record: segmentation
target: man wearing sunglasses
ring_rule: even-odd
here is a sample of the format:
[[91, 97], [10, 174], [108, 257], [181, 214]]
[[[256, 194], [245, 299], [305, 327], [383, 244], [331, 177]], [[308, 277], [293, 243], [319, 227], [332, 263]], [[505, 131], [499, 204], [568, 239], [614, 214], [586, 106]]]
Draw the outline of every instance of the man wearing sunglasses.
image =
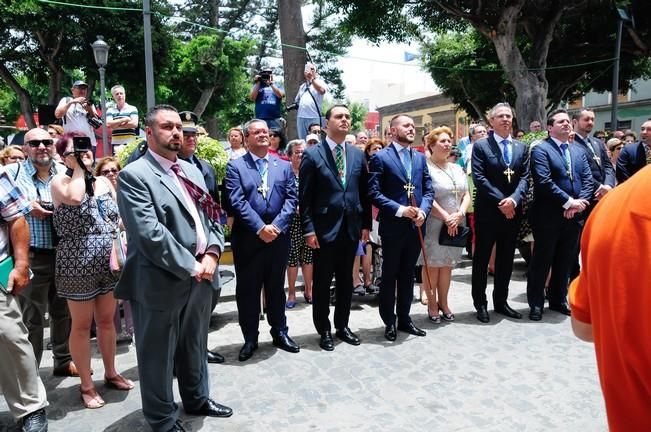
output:
[[23, 320], [29, 332], [29, 339], [33, 346], [38, 365], [41, 361], [43, 350], [43, 331], [45, 324], [45, 312], [49, 311], [51, 327], [51, 339], [54, 358], [53, 374], [57, 376], [78, 376], [76, 368], [72, 361], [68, 346], [68, 339], [70, 331], [70, 319], [66, 302], [57, 295], [55, 284], [55, 260], [57, 239], [54, 233], [52, 222], [53, 207], [51, 193], [51, 180], [58, 172], [65, 172], [65, 167], [52, 159], [55, 152], [54, 141], [46, 130], [35, 128], [26, 132], [24, 149], [28, 157], [24, 162], [7, 166], [7, 172], [30, 202], [32, 209], [26, 216], [30, 233], [29, 261], [34, 276], [29, 285], [21, 294], [20, 298], [23, 309]]

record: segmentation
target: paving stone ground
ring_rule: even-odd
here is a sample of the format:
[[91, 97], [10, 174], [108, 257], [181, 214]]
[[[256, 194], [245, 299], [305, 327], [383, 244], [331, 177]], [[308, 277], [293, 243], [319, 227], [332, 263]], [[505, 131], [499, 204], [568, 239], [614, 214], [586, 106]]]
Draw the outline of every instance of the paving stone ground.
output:
[[[511, 320], [492, 313], [489, 325], [476, 320], [470, 293], [470, 261], [466, 260], [454, 271], [449, 303], [456, 316], [456, 322], [437, 325], [428, 322], [426, 307], [414, 302], [411, 315], [416, 324], [427, 330], [427, 337], [420, 338], [400, 333], [395, 343], [385, 341], [375, 296], [354, 297], [349, 327], [363, 340], [357, 347], [338, 342], [333, 353], [320, 350], [311, 319], [311, 308], [299, 298], [298, 307], [287, 311], [290, 334], [301, 347], [301, 353], [291, 354], [273, 348], [267, 322], [260, 322], [260, 348], [249, 362], [241, 363], [236, 359], [242, 343], [234, 297], [235, 283], [227, 278], [209, 336], [209, 346], [226, 356], [226, 364], [209, 366], [212, 398], [233, 408], [235, 414], [226, 420], [181, 415], [186, 428], [192, 431], [407, 431], [426, 430], [465, 431], [607, 431], [604, 405], [599, 386], [593, 346], [579, 341], [572, 334], [568, 317], [546, 310], [541, 323], [527, 320], [526, 286], [523, 261], [516, 262], [509, 303], [526, 316], [524, 320]], [[123, 374], [136, 382], [136, 388], [129, 393], [106, 389], [101, 380], [104, 371], [94, 340], [93, 364], [97, 388], [108, 404], [99, 410], [85, 410], [81, 405], [77, 378], [52, 378], [52, 360], [46, 351], [40, 371], [51, 403], [48, 412], [50, 431], [149, 431], [142, 415], [134, 346], [119, 345], [116, 363]], [[0, 431], [18, 431], [2, 399], [0, 403]]]

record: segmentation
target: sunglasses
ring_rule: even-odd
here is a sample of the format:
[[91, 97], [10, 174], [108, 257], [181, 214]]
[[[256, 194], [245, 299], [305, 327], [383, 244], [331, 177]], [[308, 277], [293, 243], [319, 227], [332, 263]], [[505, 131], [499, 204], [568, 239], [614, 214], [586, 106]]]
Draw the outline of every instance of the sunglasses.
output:
[[616, 147], [611, 150], [612, 151], [619, 151], [623, 149], [624, 145], [620, 145]]
[[27, 142], [28, 145], [33, 148], [37, 148], [38, 147], [42, 144], [46, 147], [51, 147], [54, 143], [55, 142], [51, 139], [42, 139], [40, 140], [31, 140]]
[[101, 174], [103, 175], [114, 174], [118, 173], [118, 170], [115, 168], [111, 168], [109, 169], [105, 169], [100, 171]]

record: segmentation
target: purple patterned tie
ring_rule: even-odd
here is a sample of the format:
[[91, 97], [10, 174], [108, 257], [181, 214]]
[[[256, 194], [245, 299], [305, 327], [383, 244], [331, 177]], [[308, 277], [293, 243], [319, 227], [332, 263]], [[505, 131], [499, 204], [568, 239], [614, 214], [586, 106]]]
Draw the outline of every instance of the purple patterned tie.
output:
[[214, 201], [210, 195], [186, 177], [178, 164], [174, 164], [171, 168], [185, 187], [193, 201], [201, 208], [205, 211], [209, 218], [218, 223], [220, 223], [220, 215], [222, 212], [220, 205]]

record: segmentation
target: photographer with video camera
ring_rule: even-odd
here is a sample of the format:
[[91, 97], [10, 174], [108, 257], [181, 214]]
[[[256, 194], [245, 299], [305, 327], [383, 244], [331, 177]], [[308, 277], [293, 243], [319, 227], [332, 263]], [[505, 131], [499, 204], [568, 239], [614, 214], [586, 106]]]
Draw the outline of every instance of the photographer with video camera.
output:
[[97, 392], [91, 376], [90, 330], [93, 316], [97, 327], [97, 338], [104, 365], [104, 377], [106, 386], [118, 390], [128, 391], [134, 387], [133, 382], [120, 375], [115, 368], [116, 335], [113, 321], [116, 305], [113, 291], [119, 277], [111, 268], [110, 259], [119, 222], [119, 216], [114, 188], [106, 177], [93, 177], [91, 170], [93, 163], [90, 138], [78, 133], [64, 134], [55, 147], [67, 167], [66, 172], [56, 175], [52, 182], [52, 195], [54, 206], [54, 225], [60, 238], [56, 253], [56, 278], [58, 295], [67, 300], [71, 317], [70, 350], [81, 380], [80, 391], [83, 404], [86, 408], [99, 408], [106, 403]]
[[324, 95], [327, 91], [327, 87], [323, 81], [318, 78], [316, 67], [313, 63], [309, 62], [305, 64], [304, 73], [305, 81], [299, 88], [293, 104], [287, 106], [287, 110], [297, 109], [297, 133], [300, 139], [305, 140], [308, 133], [308, 127], [315, 123], [323, 126], [323, 119], [321, 113]]
[[88, 85], [82, 80], [76, 80], [71, 89], [72, 97], [63, 97], [55, 110], [55, 118], [63, 120], [63, 125], [64, 133], [78, 132], [90, 138], [93, 154], [94, 155], [97, 146], [94, 129], [102, 126], [102, 122], [92, 101], [87, 97], [88, 89]]
[[255, 102], [255, 118], [264, 120], [269, 128], [284, 129], [284, 122], [281, 118], [281, 102], [285, 95], [283, 89], [273, 83], [273, 78], [272, 71], [266, 69], [259, 72], [254, 78], [254, 85], [251, 90], [250, 95], [250, 99]]

